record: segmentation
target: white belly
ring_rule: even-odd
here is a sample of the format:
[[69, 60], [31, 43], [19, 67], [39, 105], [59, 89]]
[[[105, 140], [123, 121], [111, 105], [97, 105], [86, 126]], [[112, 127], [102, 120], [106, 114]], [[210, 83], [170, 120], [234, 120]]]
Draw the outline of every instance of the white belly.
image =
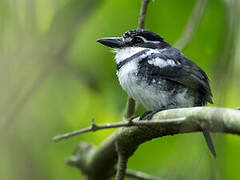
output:
[[127, 93], [128, 95], [144, 106], [147, 110], [151, 110], [159, 108], [164, 106], [168, 104], [169, 98], [168, 92], [164, 91], [160, 91], [155, 87], [149, 86], [146, 82], [142, 81], [139, 80], [137, 76], [137, 64], [133, 61], [128, 63], [125, 66], [119, 70], [117, 74], [119, 79], [119, 81], [122, 87]]
[[187, 95], [187, 93], [188, 89], [186, 88], [180, 93], [177, 94], [173, 96], [173, 92], [169, 91], [163, 90], [165, 88], [160, 88], [165, 86], [164, 81], [160, 82], [158, 82], [158, 84], [149, 85], [146, 81], [142, 80], [139, 79], [137, 75], [137, 63], [133, 61], [131, 61], [124, 65], [117, 73], [120, 84], [122, 87], [127, 93], [127, 94], [139, 103], [143, 105], [147, 110], [152, 110], [160, 108], [167, 108], [186, 107], [190, 107], [194, 105], [194, 98]]

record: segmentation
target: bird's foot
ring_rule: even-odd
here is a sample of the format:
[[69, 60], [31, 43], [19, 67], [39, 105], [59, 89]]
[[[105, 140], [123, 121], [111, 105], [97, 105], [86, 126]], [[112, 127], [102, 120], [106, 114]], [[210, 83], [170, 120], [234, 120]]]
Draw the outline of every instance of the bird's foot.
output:
[[143, 120], [146, 119], [149, 114], [153, 112], [151, 111], [147, 111], [145, 112], [140, 116], [139, 120]]
[[132, 116], [131, 117], [126, 119], [127, 121], [131, 121], [139, 116], [135, 115], [134, 115]]
[[154, 114], [155, 114], [163, 110], [165, 110], [165, 108], [160, 108], [152, 111], [148, 111], [144, 113], [141, 115], [139, 120], [151, 120]]

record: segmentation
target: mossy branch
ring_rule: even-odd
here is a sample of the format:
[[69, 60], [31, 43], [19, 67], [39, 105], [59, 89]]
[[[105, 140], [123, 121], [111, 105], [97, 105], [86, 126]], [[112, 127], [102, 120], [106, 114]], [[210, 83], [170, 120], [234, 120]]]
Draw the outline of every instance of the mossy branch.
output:
[[[109, 137], [98, 147], [92, 146], [87, 143], [82, 143], [78, 145], [72, 156], [67, 161], [68, 164], [79, 168], [88, 180], [105, 180], [115, 175], [116, 170], [116, 166], [119, 151], [124, 154], [125, 158], [129, 158], [141, 144], [154, 138], [162, 137], [163, 136], [202, 131], [202, 128], [207, 128], [209, 132], [240, 134], [240, 111], [226, 108], [208, 107], [195, 107], [191, 108], [185, 108], [168, 110], [157, 113], [150, 122], [137, 126], [125, 127], [119, 128], [116, 132]], [[185, 119], [171, 121], [167, 121], [160, 123], [162, 119], [174, 119], [181, 118], [185, 116]], [[131, 121], [136, 122], [140, 120], [137, 118]], [[151, 121], [159, 122], [159, 124], [151, 123]], [[118, 148], [116, 151], [116, 143]]]

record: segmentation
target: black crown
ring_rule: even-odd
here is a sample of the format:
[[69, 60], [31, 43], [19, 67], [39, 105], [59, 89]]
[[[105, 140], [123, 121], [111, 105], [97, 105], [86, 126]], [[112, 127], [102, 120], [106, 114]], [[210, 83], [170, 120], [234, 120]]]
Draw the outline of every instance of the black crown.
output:
[[136, 36], [141, 36], [148, 40], [153, 41], [164, 41], [164, 39], [159, 35], [151, 31], [144, 29], [138, 29], [136, 30], [131, 30], [124, 33], [123, 36], [124, 38], [128, 38], [128, 37], [132, 38]]

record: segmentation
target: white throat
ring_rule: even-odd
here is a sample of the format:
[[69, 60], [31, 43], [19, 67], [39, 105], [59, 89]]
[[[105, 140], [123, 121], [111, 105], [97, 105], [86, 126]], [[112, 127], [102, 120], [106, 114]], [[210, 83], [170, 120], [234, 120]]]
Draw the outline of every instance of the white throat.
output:
[[118, 49], [114, 49], [115, 54], [116, 52], [115, 60], [116, 58], [116, 62], [117, 64], [122, 61], [125, 60], [125, 59], [130, 57], [137, 53], [146, 49], [147, 49], [149, 48], [135, 47], [125, 47], [127, 48]]

